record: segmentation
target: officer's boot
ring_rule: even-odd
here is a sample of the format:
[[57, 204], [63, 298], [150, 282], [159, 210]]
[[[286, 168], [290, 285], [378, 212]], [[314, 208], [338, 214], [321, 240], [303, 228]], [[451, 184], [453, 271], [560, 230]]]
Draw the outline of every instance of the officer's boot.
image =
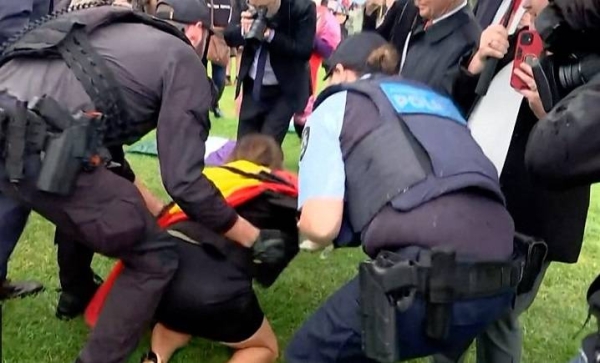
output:
[[62, 291], [59, 298], [56, 310], [56, 317], [62, 320], [70, 320], [84, 313], [84, 312], [97, 290], [103, 282], [101, 278], [98, 275], [94, 274], [94, 281], [85, 287], [70, 291]]

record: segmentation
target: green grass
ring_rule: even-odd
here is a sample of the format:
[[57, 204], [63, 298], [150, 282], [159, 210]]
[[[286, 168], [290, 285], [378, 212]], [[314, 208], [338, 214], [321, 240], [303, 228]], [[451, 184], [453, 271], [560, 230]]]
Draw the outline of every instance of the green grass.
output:
[[[34, 297], [7, 302], [4, 307], [3, 341], [5, 362], [16, 363], [59, 363], [72, 362], [85, 341], [88, 330], [81, 318], [66, 323], [54, 317], [58, 283], [55, 250], [52, 242], [53, 226], [37, 216], [33, 215], [11, 262], [9, 273], [12, 279], [38, 279], [46, 285], [46, 291]], [[589, 283], [600, 270], [600, 224], [598, 220], [600, 216], [597, 200], [599, 190], [595, 189], [587, 227], [583, 252], [577, 265], [552, 265], [534, 305], [523, 317], [525, 331], [524, 362], [530, 363], [565, 362], [577, 352], [581, 336], [574, 338], [586, 316], [585, 292]], [[278, 336], [282, 350], [303, 321], [339, 286], [355, 274], [357, 263], [364, 257], [359, 250], [339, 250], [322, 259], [316, 254], [301, 253], [272, 288], [259, 291], [260, 300]], [[196, 362], [209, 363], [225, 362], [229, 355], [228, 350], [220, 346], [195, 339], [192, 344], [178, 353], [171, 362], [176, 363]], [[166, 198], [158, 173], [156, 159], [131, 154], [130, 159], [139, 177], [145, 181], [153, 191]], [[227, 88], [221, 105], [227, 116], [223, 119], [214, 119], [211, 134], [233, 137], [237, 126], [234, 111], [232, 87]], [[289, 134], [284, 144], [287, 168], [296, 170], [299, 142], [295, 134]], [[110, 270], [111, 261], [97, 256], [93, 267], [103, 276]], [[149, 346], [147, 335], [129, 361], [137, 363], [140, 356]]]

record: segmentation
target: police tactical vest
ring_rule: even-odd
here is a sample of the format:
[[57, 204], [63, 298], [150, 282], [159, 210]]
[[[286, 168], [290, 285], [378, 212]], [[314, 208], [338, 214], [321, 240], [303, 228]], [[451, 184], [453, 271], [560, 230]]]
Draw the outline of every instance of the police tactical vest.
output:
[[355, 232], [362, 233], [371, 221], [383, 207], [389, 204], [396, 210], [406, 212], [442, 195], [468, 188], [475, 188], [504, 204], [504, 200], [495, 168], [472, 137], [461, 114], [450, 100], [423, 86], [412, 84], [396, 76], [363, 80], [352, 83], [330, 87], [323, 91], [316, 101], [316, 106], [334, 93], [345, 91], [359, 94], [368, 98], [377, 107], [381, 124], [357, 143], [344, 160], [346, 177], [346, 205], [350, 223]]
[[104, 145], [109, 146], [118, 146], [136, 141], [151, 127], [148, 120], [134, 120], [129, 116], [128, 109], [122, 94], [121, 85], [107, 66], [104, 60], [94, 49], [87, 36], [100, 28], [116, 23], [143, 23], [174, 35], [191, 46], [187, 38], [174, 27], [167, 23], [140, 12], [135, 12], [125, 7], [109, 5], [104, 1], [60, 11], [43, 18], [3, 45], [0, 57], [0, 67], [15, 58], [62, 58], [81, 84], [92, 101], [96, 110], [105, 115]]

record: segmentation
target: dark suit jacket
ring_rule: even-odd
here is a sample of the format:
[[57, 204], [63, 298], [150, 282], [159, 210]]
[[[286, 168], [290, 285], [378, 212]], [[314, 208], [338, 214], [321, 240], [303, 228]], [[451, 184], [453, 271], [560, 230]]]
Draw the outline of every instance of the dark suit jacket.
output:
[[374, 30], [396, 47], [397, 51], [401, 54], [407, 37], [411, 29], [415, 19], [418, 14], [418, 10], [412, 0], [396, 0], [388, 10], [385, 17], [380, 25], [376, 27], [377, 19], [377, 11], [370, 15], [364, 14], [363, 21], [363, 30]]
[[458, 70], [460, 60], [471, 53], [473, 49], [477, 47], [482, 31], [469, 6], [462, 9], [448, 18], [433, 25], [425, 33], [424, 28], [424, 21], [418, 14], [418, 10], [412, 0], [397, 0], [390, 8], [380, 26], [375, 28], [376, 15], [364, 17], [363, 30], [369, 30], [374, 29], [387, 40], [395, 46], [401, 56], [408, 34], [412, 31], [408, 50], [404, 66], [401, 74], [408, 79], [427, 84], [439, 92], [452, 97], [454, 78]]
[[[540, 238], [545, 240], [549, 248], [548, 260], [570, 263], [576, 262], [581, 249], [589, 204], [590, 194], [590, 186], [553, 190], [534, 180], [527, 170], [525, 164], [525, 152], [528, 139], [537, 119], [529, 107], [528, 103], [525, 99], [521, 105], [504, 167], [500, 178], [501, 186], [507, 202], [507, 207], [515, 223], [515, 228], [519, 232]], [[455, 90], [455, 102], [464, 110], [470, 110], [477, 99], [474, 93], [479, 77], [470, 75], [466, 69], [471, 57], [466, 57], [462, 64], [460, 75], [456, 77]], [[505, 58], [498, 63], [497, 72], [514, 59], [516, 35], [509, 38], [511, 46]], [[497, 107], [501, 111], [502, 105]]]
[[[269, 52], [271, 65], [284, 95], [297, 112], [304, 110], [310, 94], [310, 76], [308, 62], [312, 52], [316, 29], [316, 5], [310, 0], [281, 0], [280, 10], [270, 20], [270, 27], [276, 31], [271, 43], [264, 43]], [[241, 60], [239, 79], [243, 82], [248, 75], [258, 48], [257, 44], [247, 43], [242, 37], [239, 17], [230, 23], [225, 32], [226, 42], [232, 47], [244, 47]], [[235, 89], [238, 96], [240, 89], [240, 82]]]
[[431, 25], [425, 32], [423, 19], [419, 17], [410, 37], [408, 51], [401, 75], [408, 79], [424, 83], [441, 93], [453, 97], [453, 90], [454, 78], [460, 62], [465, 56], [471, 54], [473, 50], [477, 48], [482, 31], [469, 6], [466, 6], [448, 18]]

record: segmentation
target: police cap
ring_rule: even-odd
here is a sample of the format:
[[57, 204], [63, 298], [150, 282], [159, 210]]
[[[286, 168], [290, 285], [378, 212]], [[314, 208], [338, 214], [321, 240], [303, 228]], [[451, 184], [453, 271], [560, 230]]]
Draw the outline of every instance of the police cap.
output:
[[351, 36], [342, 41], [330, 57], [325, 63], [326, 74], [325, 79], [330, 77], [337, 64], [340, 64], [346, 68], [353, 70], [360, 73], [367, 73], [369, 69], [367, 61], [372, 52], [378, 48], [387, 44], [387, 41], [377, 33], [373, 32], [362, 32]]
[[159, 0], [156, 9], [156, 17], [174, 23], [184, 25], [192, 25], [201, 22], [206, 28], [210, 28], [211, 24], [211, 17], [209, 8], [204, 0]]

